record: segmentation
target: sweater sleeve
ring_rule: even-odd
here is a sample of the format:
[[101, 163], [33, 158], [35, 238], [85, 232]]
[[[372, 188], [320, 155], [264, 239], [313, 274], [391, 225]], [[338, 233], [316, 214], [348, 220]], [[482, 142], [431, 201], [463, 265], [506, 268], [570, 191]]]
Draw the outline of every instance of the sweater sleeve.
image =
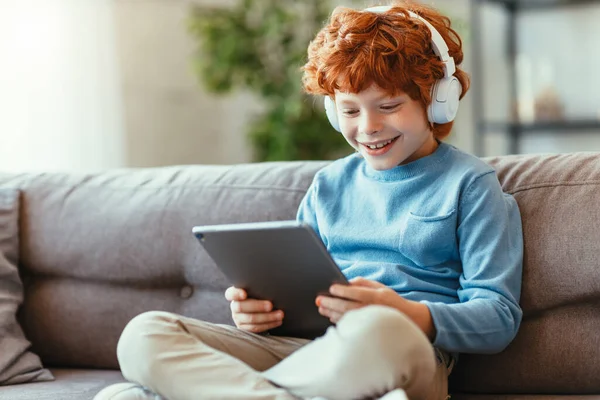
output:
[[491, 354], [502, 351], [514, 338], [521, 322], [522, 312], [519, 303], [521, 288], [523, 253], [523, 241], [521, 219], [517, 204], [513, 196], [503, 193], [495, 174], [491, 172], [480, 176], [471, 183], [460, 200], [457, 232], [458, 246], [463, 268], [458, 293], [459, 302], [452, 304], [423, 301], [429, 307], [437, 332], [434, 345], [452, 352]]

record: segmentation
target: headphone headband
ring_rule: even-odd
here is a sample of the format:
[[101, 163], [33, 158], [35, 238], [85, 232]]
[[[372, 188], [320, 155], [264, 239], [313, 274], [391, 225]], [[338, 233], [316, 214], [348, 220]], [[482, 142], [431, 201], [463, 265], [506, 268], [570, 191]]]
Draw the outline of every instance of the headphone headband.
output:
[[[430, 31], [432, 36], [431, 41], [434, 52], [444, 64], [444, 75], [446, 78], [452, 76], [456, 70], [454, 60], [449, 54], [449, 50], [447, 45], [440, 33], [435, 28], [432, 24], [414, 12], [407, 10], [408, 14], [413, 18], [417, 19], [426, 25]], [[364, 12], [370, 12], [378, 14], [382, 14], [387, 12], [393, 8], [393, 6], [376, 6], [364, 10]]]

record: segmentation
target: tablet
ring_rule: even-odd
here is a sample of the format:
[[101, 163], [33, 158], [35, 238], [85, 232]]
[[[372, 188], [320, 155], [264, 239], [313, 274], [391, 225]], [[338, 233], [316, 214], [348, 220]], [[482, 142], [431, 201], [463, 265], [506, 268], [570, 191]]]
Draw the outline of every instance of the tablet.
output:
[[285, 311], [282, 325], [269, 331], [273, 335], [313, 339], [324, 334], [327, 328], [332, 325], [329, 319], [319, 314], [315, 301], [318, 294], [328, 294], [329, 288], [334, 283], [349, 284], [345, 277], [329, 254], [321, 240], [310, 225], [292, 221], [280, 221], [193, 227], [193, 232], [203, 247], [233, 285], [246, 290], [249, 298], [270, 300], [275, 308]]

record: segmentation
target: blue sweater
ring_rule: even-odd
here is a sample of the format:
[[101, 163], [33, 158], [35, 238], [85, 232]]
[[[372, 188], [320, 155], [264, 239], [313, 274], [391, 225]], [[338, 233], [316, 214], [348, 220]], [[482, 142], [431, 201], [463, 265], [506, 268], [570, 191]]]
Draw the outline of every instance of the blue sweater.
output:
[[339, 267], [349, 279], [359, 276], [380, 282], [392, 288], [404, 298], [424, 303], [430, 310], [437, 333], [433, 345], [451, 352], [492, 353], [503, 350], [516, 335], [522, 316], [519, 302], [521, 287], [523, 244], [520, 214], [514, 197], [503, 193], [494, 171], [488, 164], [447, 144], [442, 143], [434, 153], [410, 163], [383, 171], [372, 170], [360, 155], [354, 154], [334, 162], [318, 172], [299, 208], [297, 219], [311, 225], [319, 235]]

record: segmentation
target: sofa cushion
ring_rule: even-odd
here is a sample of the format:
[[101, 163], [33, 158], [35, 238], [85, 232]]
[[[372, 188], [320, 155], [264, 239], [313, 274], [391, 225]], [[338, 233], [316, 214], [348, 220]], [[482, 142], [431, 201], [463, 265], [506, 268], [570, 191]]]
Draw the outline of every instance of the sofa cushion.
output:
[[223, 294], [229, 284], [192, 234], [193, 225], [294, 219], [297, 207], [316, 172], [324, 163], [289, 162], [223, 166], [193, 166], [111, 171], [88, 175], [52, 174], [0, 175], [0, 185], [12, 185], [21, 188], [26, 207], [22, 222], [23, 237], [21, 266], [25, 279], [27, 293], [22, 321], [25, 330], [44, 362], [50, 366], [118, 368], [115, 349], [120, 334], [127, 322], [139, 313], [150, 310], [165, 310], [220, 323], [231, 323], [229, 308]]
[[0, 189], [0, 385], [51, 380], [52, 376], [50, 372], [42, 367], [39, 357], [30, 351], [31, 344], [24, 335], [16, 317], [17, 310], [23, 299], [23, 288], [18, 269], [19, 237], [18, 219], [19, 215], [19, 191], [12, 189]]
[[56, 379], [54, 382], [47, 382], [17, 385], [12, 386], [0, 389], [0, 400], [92, 400], [97, 393], [111, 384], [123, 382], [124, 378], [119, 371], [111, 370], [89, 370], [67, 369], [51, 369]]
[[496, 168], [504, 190], [514, 195], [522, 214], [524, 237], [524, 265], [521, 304], [524, 311], [524, 317], [518, 336], [505, 351], [497, 355], [486, 356], [462, 355], [451, 378], [453, 391], [488, 393], [600, 393], [600, 293], [600, 153], [578, 153], [560, 155], [505, 156], [486, 160]]

